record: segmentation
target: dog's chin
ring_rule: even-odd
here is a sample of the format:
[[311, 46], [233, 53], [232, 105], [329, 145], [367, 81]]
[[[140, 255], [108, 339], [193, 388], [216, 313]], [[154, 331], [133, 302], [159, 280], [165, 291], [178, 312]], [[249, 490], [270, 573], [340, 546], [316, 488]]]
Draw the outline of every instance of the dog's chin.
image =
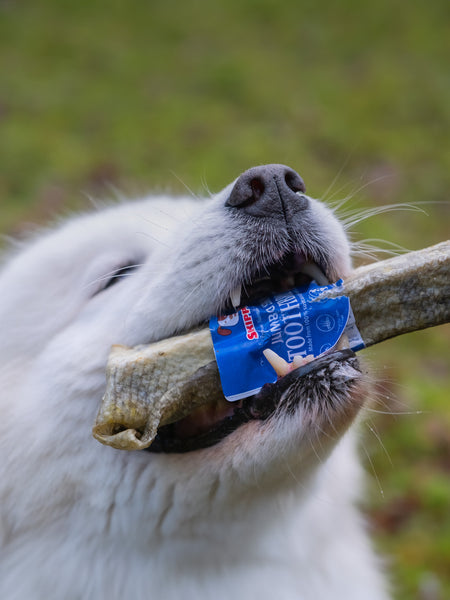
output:
[[[229, 403], [224, 399], [197, 410], [181, 420], [160, 428], [154, 441], [147, 451], [163, 454], [205, 452], [210, 449], [243, 446], [248, 449], [257, 441], [254, 452], [260, 453], [262, 443], [291, 445], [298, 448], [300, 441], [309, 440], [309, 445], [327, 447], [338, 439], [353, 420], [363, 403], [363, 380], [358, 361], [351, 350], [344, 349], [326, 355], [292, 371], [273, 384], [266, 384], [258, 394], [237, 403]], [[282, 453], [286, 455], [286, 447]]]

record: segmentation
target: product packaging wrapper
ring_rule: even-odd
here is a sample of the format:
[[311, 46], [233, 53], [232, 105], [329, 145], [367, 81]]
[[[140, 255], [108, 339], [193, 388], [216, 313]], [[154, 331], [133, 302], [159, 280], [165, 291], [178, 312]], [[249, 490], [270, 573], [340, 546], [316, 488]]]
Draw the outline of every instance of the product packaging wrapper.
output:
[[265, 383], [274, 383], [277, 379], [277, 374], [263, 354], [263, 350], [270, 349], [291, 364], [296, 357], [317, 357], [333, 349], [344, 334], [347, 338], [349, 347], [354, 351], [364, 348], [364, 343], [357, 329], [348, 297], [341, 295], [335, 298], [321, 298], [321, 294], [326, 290], [334, 288], [343, 289], [343, 281], [339, 279], [337, 283], [326, 286], [318, 286], [314, 281], [308, 286], [294, 289], [268, 297], [259, 304], [246, 306], [234, 313], [212, 318], [209, 324], [224, 394], [228, 401], [236, 401], [258, 392]]

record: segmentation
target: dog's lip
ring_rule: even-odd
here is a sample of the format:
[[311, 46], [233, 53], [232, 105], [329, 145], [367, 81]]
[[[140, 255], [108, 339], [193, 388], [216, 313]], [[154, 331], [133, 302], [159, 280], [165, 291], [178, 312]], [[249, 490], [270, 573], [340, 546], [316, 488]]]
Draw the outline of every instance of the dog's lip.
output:
[[226, 417], [215, 423], [212, 428], [187, 437], [178, 437], [177, 432], [181, 423], [174, 423], [161, 427], [153, 443], [145, 450], [156, 453], [186, 453], [192, 451], [205, 449], [215, 445], [227, 437], [241, 426], [251, 421], [264, 421], [273, 415], [277, 409], [284, 394], [296, 380], [319, 371], [334, 361], [345, 361], [355, 356], [354, 352], [348, 348], [331, 351], [304, 365], [297, 368], [275, 382], [265, 384], [258, 393], [238, 403], [234, 403], [233, 411]]

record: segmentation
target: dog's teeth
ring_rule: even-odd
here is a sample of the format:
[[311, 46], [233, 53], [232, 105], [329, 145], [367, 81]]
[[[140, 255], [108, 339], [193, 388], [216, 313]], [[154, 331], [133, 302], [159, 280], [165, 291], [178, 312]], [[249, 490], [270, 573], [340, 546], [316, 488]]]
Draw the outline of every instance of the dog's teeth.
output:
[[326, 276], [317, 264], [313, 262], [308, 262], [302, 265], [301, 272], [307, 275], [317, 282], [319, 285], [324, 286], [328, 285], [330, 283]]
[[235, 309], [239, 307], [241, 299], [241, 285], [239, 285], [233, 289], [230, 294], [231, 303]]
[[292, 361], [293, 368], [298, 368], [305, 365], [314, 360], [314, 354], [310, 354], [304, 357], [299, 355], [294, 356], [293, 363]]
[[274, 369], [278, 376], [282, 377], [289, 373], [291, 369], [291, 365], [285, 360], [273, 351], [270, 349], [264, 349], [263, 353], [265, 357]]

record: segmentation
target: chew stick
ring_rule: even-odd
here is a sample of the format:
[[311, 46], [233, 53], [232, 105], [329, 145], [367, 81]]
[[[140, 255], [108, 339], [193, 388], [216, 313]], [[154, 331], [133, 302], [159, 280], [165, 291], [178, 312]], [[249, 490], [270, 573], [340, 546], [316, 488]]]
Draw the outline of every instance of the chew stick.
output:
[[[196, 332], [164, 340], [150, 345], [133, 348], [113, 346], [107, 367], [107, 387], [93, 430], [94, 437], [103, 443], [122, 449], [141, 449], [149, 446], [156, 435], [158, 427], [177, 420], [190, 413], [193, 409], [223, 397], [209, 330], [205, 329]], [[357, 326], [367, 347], [398, 335], [450, 322], [450, 240], [434, 246], [356, 269], [344, 283], [344, 291], [329, 290], [325, 295], [332, 297], [343, 293], [349, 297]]]
[[106, 369], [106, 389], [93, 430], [94, 437], [102, 443], [121, 449], [133, 450], [148, 447], [156, 435], [158, 427], [179, 419], [190, 412], [197, 406], [205, 404], [221, 391], [219, 377], [210, 334], [208, 328], [199, 331], [167, 339], [148, 345], [134, 348], [118, 345], [112, 347]]
[[[349, 297], [359, 331], [367, 347], [393, 337], [407, 333], [450, 322], [450, 241], [446, 241], [431, 247], [358, 268], [352, 274], [344, 283], [344, 294]], [[338, 295], [333, 290], [326, 294], [330, 297]]]

